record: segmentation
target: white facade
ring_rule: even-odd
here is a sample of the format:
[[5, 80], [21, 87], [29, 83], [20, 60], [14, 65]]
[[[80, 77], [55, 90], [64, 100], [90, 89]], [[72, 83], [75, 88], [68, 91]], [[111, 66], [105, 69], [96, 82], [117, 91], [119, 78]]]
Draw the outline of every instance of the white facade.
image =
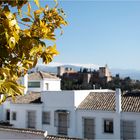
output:
[[49, 134], [58, 135], [57, 128], [54, 124], [54, 120], [55, 116], [54, 117], [55, 111], [60, 110], [64, 110], [69, 112], [69, 118], [70, 122], [68, 130], [68, 136], [72, 137], [76, 137], [76, 126], [75, 128], [76, 120], [76, 108], [82, 101], [92, 90], [86, 90], [82, 91], [50, 91], [42, 92], [41, 97], [43, 103], [44, 101], [43, 107], [43, 111], [50, 112], [51, 118], [50, 116], [51, 120], [50, 125], [43, 125], [43, 130], [47, 130]]
[[[84, 130], [86, 126], [84, 124], [85, 119], [90, 119], [94, 121], [92, 133], [94, 135], [94, 139], [120, 139], [122, 135], [121, 132], [121, 121], [131, 121], [135, 123], [135, 134], [134, 134], [136, 139], [140, 139], [140, 132], [139, 134], [140, 126], [140, 113], [136, 112], [122, 112], [121, 103], [121, 96], [120, 89], [117, 89], [115, 95], [115, 111], [97, 110], [79, 109], [78, 107], [84, 99], [88, 96], [90, 92], [100, 93], [104, 93], [108, 94], [112, 90], [88, 90], [66, 91], [60, 91], [60, 80], [42, 79], [44, 80], [30, 80], [30, 82], [36, 81], [41, 83], [41, 87], [39, 88], [28, 89], [28, 91], [34, 91], [38, 92], [42, 91], [41, 94], [41, 99], [42, 103], [36, 104], [38, 103], [32, 104], [33, 103], [27, 104], [16, 104], [9, 102], [11, 101], [6, 101], [1, 107], [2, 112], [0, 115], [0, 120], [6, 121], [7, 110], [10, 110], [10, 124], [13, 124], [13, 127], [20, 128], [28, 128], [28, 112], [34, 112], [34, 128], [38, 130], [47, 130], [49, 135], [66, 135], [70, 137], [82, 138], [83, 140], [85, 137]], [[111, 120], [113, 128], [111, 133], [105, 132], [104, 124], [105, 120]], [[49, 123], [43, 123], [43, 112], [47, 112], [49, 115], [48, 119]], [[13, 111], [16, 113], [16, 119], [14, 120], [12, 116]], [[63, 134], [59, 131], [62, 130]], [[47, 87], [45, 86], [47, 82]]]
[[[61, 80], [62, 79], [58, 79], [60, 78], [54, 76], [50, 76], [50, 79], [49, 76], [51, 74], [48, 74], [48, 78], [41, 76], [46, 73], [41, 74], [43, 73], [41, 72], [36, 72], [36, 75], [32, 75], [32, 72], [31, 74], [27, 74], [23, 77], [21, 77], [18, 81], [18, 83], [24, 86], [25, 87], [24, 91], [24, 95], [25, 94], [29, 92], [35, 92], [50, 91], [60, 91], [61, 89], [61, 84], [60, 86]], [[34, 83], [38, 84], [35, 86], [36, 85], [32, 86], [29, 84], [34, 84], [36, 84]], [[38, 76], [36, 80], [34, 77], [34, 76], [38, 75], [36, 76]], [[33, 78], [30, 78], [31, 77]]]
[[[15, 128], [28, 128], [27, 123], [28, 122], [27, 117], [28, 119], [27, 115], [27, 112], [30, 111], [34, 111], [35, 113], [35, 129], [42, 130], [42, 104], [21, 104], [19, 105], [15, 104], [11, 104], [10, 111], [10, 123], [14, 125]], [[15, 112], [16, 112], [16, 120], [12, 120], [12, 113]]]
[[[82, 138], [84, 138], [83, 129], [83, 118], [93, 118], [95, 121], [95, 139], [119, 139], [121, 138], [120, 121], [123, 120], [130, 121], [134, 121], [136, 125], [136, 139], [140, 139], [140, 132], [139, 134], [140, 126], [140, 113], [122, 113], [118, 116], [118, 114], [114, 112], [100, 111], [92, 111], [82, 110], [78, 110], [77, 113], [77, 117], [76, 124], [78, 128], [77, 131], [77, 137]], [[113, 133], [105, 133], [104, 131], [104, 127], [103, 120], [105, 119], [109, 119], [113, 120]]]
[[6, 114], [7, 110], [10, 110], [10, 103], [11, 102], [7, 101], [2, 105], [3, 110], [2, 111], [2, 117], [1, 115], [2, 118], [0, 120], [2, 120], [6, 121], [7, 119], [6, 118]]
[[28, 80], [28, 82], [40, 82], [40, 87], [31, 87], [33, 88], [29, 87], [28, 86], [28, 91], [31, 92], [31, 91], [35, 92], [48, 91], [57, 91], [61, 90], [60, 87], [60, 81], [62, 80], [58, 79], [45, 79], [47, 78], [40, 80]]

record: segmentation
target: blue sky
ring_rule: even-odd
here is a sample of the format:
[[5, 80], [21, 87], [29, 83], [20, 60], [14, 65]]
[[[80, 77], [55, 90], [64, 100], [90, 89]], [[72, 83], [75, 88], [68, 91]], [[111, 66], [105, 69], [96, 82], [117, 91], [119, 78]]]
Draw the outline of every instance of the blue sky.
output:
[[[135, 69], [140, 70], [140, 11], [140, 1], [114, 1], [116, 2], [110, 1], [88, 1], [72, 0], [70, 1], [67, 0], [63, 1], [59, 1], [59, 7], [63, 8], [67, 16], [66, 20], [68, 21], [69, 25], [63, 28], [65, 33], [61, 36], [58, 36], [56, 41], [57, 45], [60, 55], [55, 57], [54, 62], [75, 63], [89, 64], [90, 63], [94, 64], [103, 65], [108, 64], [112, 68], [131, 69]], [[41, 5], [47, 3], [47, 1], [43, 0], [45, 1], [41, 1]]]

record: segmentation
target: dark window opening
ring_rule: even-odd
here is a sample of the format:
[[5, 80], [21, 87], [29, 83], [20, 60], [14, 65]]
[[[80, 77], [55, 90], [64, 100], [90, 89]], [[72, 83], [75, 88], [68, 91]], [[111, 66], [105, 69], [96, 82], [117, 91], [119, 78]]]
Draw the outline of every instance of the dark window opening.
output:
[[40, 88], [40, 82], [28, 82], [28, 88]]
[[27, 127], [30, 128], [35, 128], [36, 126], [36, 112], [34, 111], [28, 111], [27, 114]]
[[107, 133], [113, 133], [113, 120], [104, 120], [104, 132]]
[[6, 110], [6, 120], [9, 121], [10, 119], [10, 110], [8, 110], [10, 109]]
[[43, 112], [42, 115], [42, 124], [50, 124], [50, 112]]
[[16, 112], [12, 112], [12, 120], [16, 120]]
[[86, 139], [94, 139], [95, 137], [95, 122], [93, 118], [83, 118], [83, 123], [84, 137]]

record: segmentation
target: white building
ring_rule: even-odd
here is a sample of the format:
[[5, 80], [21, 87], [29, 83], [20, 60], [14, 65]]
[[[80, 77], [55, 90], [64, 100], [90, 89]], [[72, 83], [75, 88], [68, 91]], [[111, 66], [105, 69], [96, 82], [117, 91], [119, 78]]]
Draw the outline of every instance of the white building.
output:
[[140, 93], [132, 93], [134, 94], [129, 93], [121, 94], [119, 89], [118, 91], [118, 88], [116, 92], [103, 92], [105, 93], [98, 92], [91, 92], [82, 103], [78, 106], [77, 113], [77, 125], [79, 129], [77, 129], [77, 133], [78, 137], [85, 138], [94, 139], [121, 139], [119, 138], [126, 139], [140, 139], [140, 132], [139, 134], [140, 126]]
[[37, 92], [46, 91], [51, 91], [51, 90], [55, 91], [59, 91], [61, 88], [60, 89], [61, 85], [60, 86], [61, 79], [55, 76], [48, 73], [42, 72], [43, 71], [38, 71], [33, 73], [27, 74], [23, 77], [20, 80], [19, 78], [19, 83], [25, 86], [25, 93], [24, 91], [25, 95], [27, 92], [33, 91]]
[[[129, 93], [121, 94], [120, 89], [115, 90], [117, 91], [107, 90], [88, 90], [66, 91], [57, 90], [54, 83], [50, 92], [44, 89], [43, 91], [41, 87], [35, 91], [35, 87], [32, 93], [29, 93], [23, 96], [18, 96], [14, 103], [10, 98], [1, 106], [1, 112], [0, 119], [3, 121], [9, 121], [13, 126], [11, 127], [22, 128], [31, 128], [39, 130], [47, 130], [49, 135], [61, 135], [78, 138], [85, 139], [121, 139], [119, 138], [128, 139], [140, 139], [140, 132], [139, 134], [140, 126], [140, 93]], [[40, 84], [44, 80], [43, 78], [39, 80]], [[36, 79], [30, 79], [30, 81], [37, 81]]]

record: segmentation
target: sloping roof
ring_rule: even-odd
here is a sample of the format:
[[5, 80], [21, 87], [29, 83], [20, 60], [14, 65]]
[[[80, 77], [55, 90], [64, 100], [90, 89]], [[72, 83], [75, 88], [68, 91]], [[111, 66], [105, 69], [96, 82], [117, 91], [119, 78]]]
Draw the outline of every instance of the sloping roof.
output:
[[136, 92], [138, 93], [129, 93], [122, 95], [122, 111], [127, 112], [140, 112], [140, 92]]
[[[81, 103], [78, 107], [78, 109], [92, 110], [96, 110], [111, 111], [115, 111], [115, 92], [106, 92], [102, 93], [96, 92], [91, 92]], [[125, 93], [127, 94], [122, 94], [121, 98], [121, 102], [122, 106], [121, 107], [123, 112], [140, 112], [140, 93], [135, 94]]]
[[[8, 127], [0, 126], [0, 131], [13, 132], [19, 133], [30, 134], [39, 135], [44, 137], [44, 135], [45, 131], [32, 129], [26, 129], [28, 128], [24, 129], [22, 128], [18, 128]], [[67, 136], [64, 137], [62, 136], [48, 135], [46, 139], [49, 140], [80, 140], [79, 138], [75, 138], [65, 137]]]
[[100, 110], [111, 111], [115, 111], [115, 96], [113, 92], [91, 92], [81, 103], [78, 107], [78, 109], [94, 110]]
[[14, 102], [11, 97], [7, 99], [9, 100], [6, 101], [10, 101], [15, 104], [41, 104], [42, 103], [41, 100], [41, 93], [35, 92], [31, 92], [33, 93], [28, 93], [22, 96], [22, 95], [17, 96]]
[[49, 79], [59, 79], [59, 78], [51, 74], [40, 71], [37, 72], [28, 74], [30, 75], [28, 75], [28, 80], [41, 80], [46, 78]]

